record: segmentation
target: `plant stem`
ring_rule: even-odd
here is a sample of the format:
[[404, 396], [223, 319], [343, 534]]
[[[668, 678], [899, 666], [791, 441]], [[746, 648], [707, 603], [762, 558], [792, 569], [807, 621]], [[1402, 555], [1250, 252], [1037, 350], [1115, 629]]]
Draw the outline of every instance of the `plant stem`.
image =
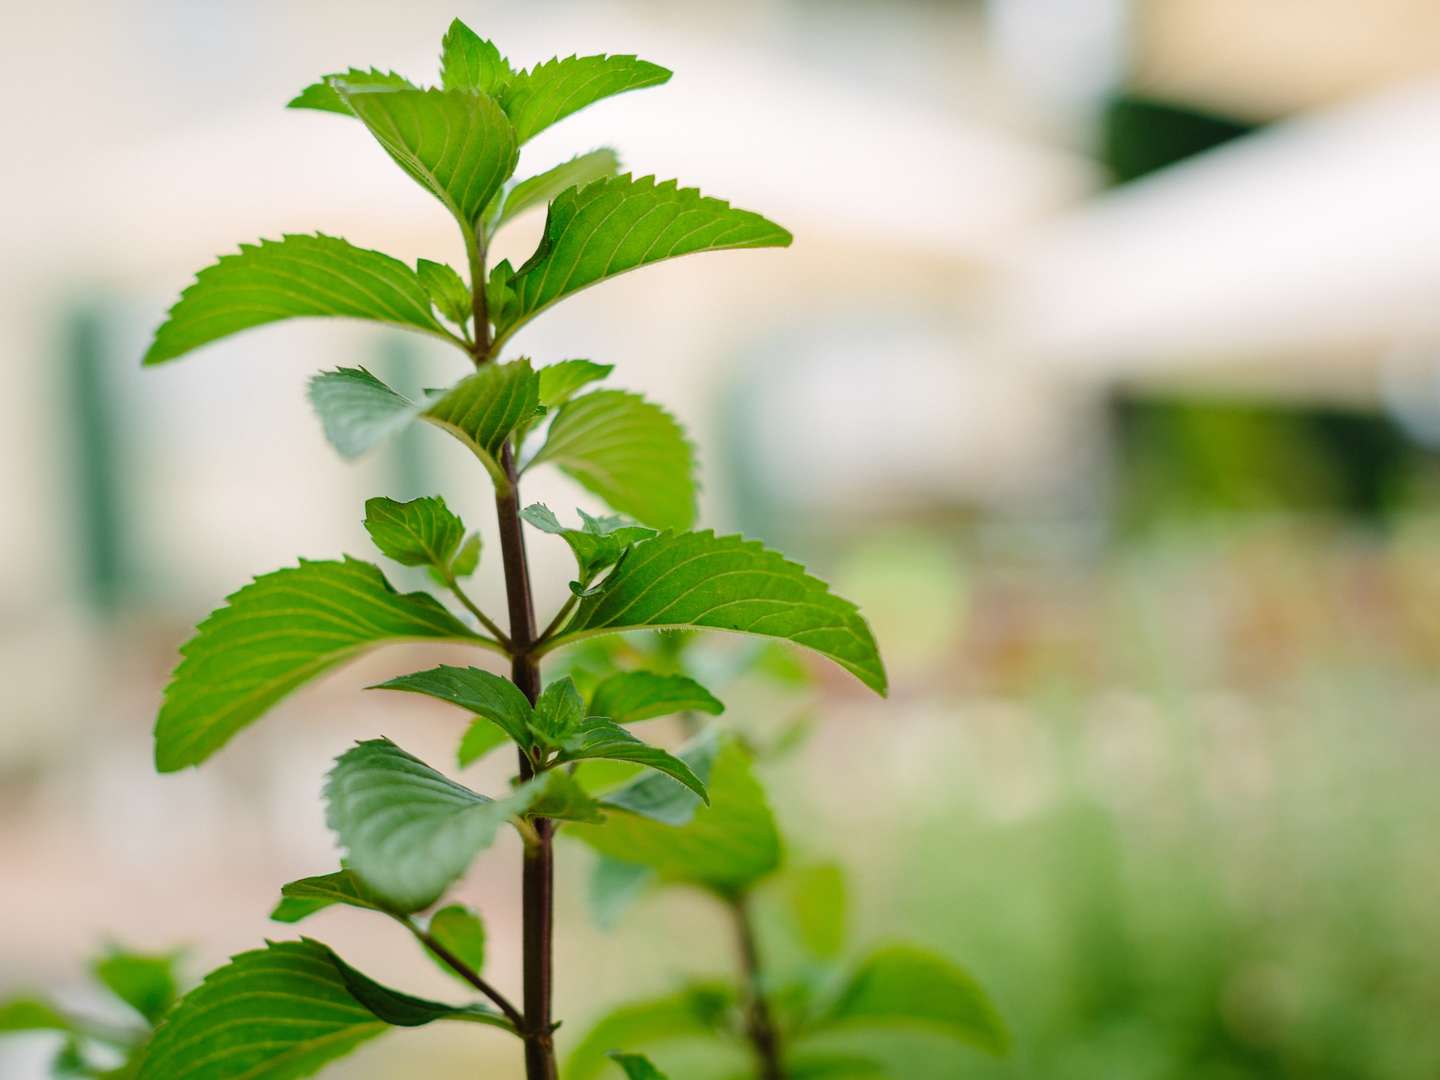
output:
[[761, 1080], [785, 1080], [780, 1040], [763, 987], [763, 972], [752, 918], [746, 896], [741, 895], [728, 899], [735, 921], [741, 956], [744, 985], [746, 1033], [753, 1047]]
[[449, 589], [466, 609], [495, 638], [497, 643], [508, 653], [514, 652], [509, 638], [471, 599], [463, 589], [454, 575], [450, 574], [446, 578]]
[[492, 986], [472, 968], [411, 919], [405, 917], [402, 922], [421, 943], [453, 970], [493, 1002], [516, 1029], [517, 1035], [524, 1032], [525, 1020], [504, 995]]

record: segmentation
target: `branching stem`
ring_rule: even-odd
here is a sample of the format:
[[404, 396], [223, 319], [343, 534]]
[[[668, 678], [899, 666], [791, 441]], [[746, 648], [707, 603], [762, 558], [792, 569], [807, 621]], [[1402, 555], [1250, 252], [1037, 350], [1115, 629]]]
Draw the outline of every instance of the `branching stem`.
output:
[[760, 1080], [784, 1080], [785, 1075], [779, 1033], [773, 1019], [763, 985], [763, 971], [752, 917], [746, 897], [741, 894], [728, 900], [734, 918], [742, 963], [746, 1033], [752, 1045], [759, 1070]]
[[517, 1034], [523, 1035], [525, 1024], [524, 1018], [509, 1000], [467, 964], [441, 943], [427, 930], [420, 927], [414, 920], [407, 917], [401, 921], [421, 943], [448, 966], [493, 1002], [515, 1028]]
[[466, 610], [493, 636], [504, 651], [512, 654], [513, 648], [510, 638], [471, 600], [452, 573], [446, 577], [446, 585]]

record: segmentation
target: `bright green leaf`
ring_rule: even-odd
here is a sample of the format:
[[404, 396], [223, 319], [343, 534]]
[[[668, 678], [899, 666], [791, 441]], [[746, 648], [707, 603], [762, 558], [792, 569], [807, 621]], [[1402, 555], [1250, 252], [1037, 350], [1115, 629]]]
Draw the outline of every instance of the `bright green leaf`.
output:
[[505, 259], [492, 267], [485, 286], [488, 320], [498, 325], [512, 314], [518, 299], [511, 285], [514, 272], [509, 260]]
[[[702, 886], [730, 895], [743, 890], [778, 868], [781, 856], [780, 836], [764, 793], [753, 774], [747, 754], [737, 745], [729, 742], [718, 751], [708, 782], [711, 805], [699, 808], [688, 824], [676, 827], [633, 814], [611, 814], [603, 827], [576, 826], [572, 832], [603, 854], [654, 869], [662, 880]], [[615, 805], [608, 798], [601, 803], [608, 807]]]
[[547, 685], [536, 702], [530, 729], [542, 740], [551, 747], [558, 747], [578, 731], [584, 716], [584, 703], [572, 680], [568, 676]]
[[437, 310], [454, 324], [462, 327], [471, 319], [473, 299], [469, 288], [456, 270], [449, 265], [422, 258], [417, 261], [417, 275], [428, 293]]
[[545, 442], [527, 466], [551, 462], [618, 511], [657, 528], [688, 528], [694, 521], [696, 510], [695, 454], [680, 424], [664, 409], [636, 394], [619, 390], [599, 390], [574, 399], [559, 408]]
[[561, 536], [572, 550], [577, 562], [582, 588], [598, 573], [616, 564], [633, 544], [654, 536], [655, 530], [634, 525], [617, 516], [592, 517], [581, 510], [582, 529], [566, 528], [545, 504], [533, 504], [521, 511], [521, 517], [531, 525], [548, 533]]
[[725, 201], [701, 196], [697, 189], [680, 189], [673, 180], [656, 185], [653, 176], [634, 181], [628, 174], [563, 192], [551, 204], [541, 244], [509, 282], [517, 295], [516, 303], [496, 320], [501, 339], [508, 338], [518, 327], [560, 299], [607, 278], [664, 259], [692, 253], [726, 249], [789, 246], [791, 234], [758, 214], [730, 207]]
[[98, 981], [153, 1025], [157, 1022], [178, 996], [178, 986], [175, 969], [179, 958], [179, 953], [144, 954], [112, 947], [92, 965], [92, 972]]
[[643, 628], [707, 628], [783, 638], [816, 651], [840, 664], [877, 692], [885, 693], [885, 672], [869, 627], [854, 605], [831, 593], [825, 584], [779, 554], [737, 536], [721, 537], [707, 532], [667, 533], [635, 546], [625, 560], [606, 578], [603, 590], [582, 600], [569, 624], [544, 650], [599, 634]]
[[263, 575], [227, 598], [227, 604], [210, 615], [181, 650], [182, 658], [167, 688], [155, 729], [157, 768], [164, 773], [200, 763], [294, 689], [369, 649], [385, 643], [422, 640], [482, 641], [430, 596], [420, 593], [398, 594], [375, 565], [347, 557], [342, 562], [301, 560], [299, 566]]
[[677, 713], [694, 712], [718, 715], [724, 712], [724, 705], [694, 679], [679, 675], [663, 675], [645, 671], [631, 671], [613, 674], [601, 682], [593, 693], [589, 711], [594, 715], [607, 717], [619, 724], [632, 723]]
[[511, 739], [526, 748], [530, 745], [529, 726], [532, 708], [524, 694], [514, 683], [496, 674], [472, 667], [465, 668], [443, 665], [432, 669], [395, 678], [371, 688], [419, 693], [456, 705], [480, 716], [496, 725]]
[[468, 868], [475, 857], [492, 843], [498, 830], [509, 818], [525, 813], [542, 792], [536, 780], [495, 801], [449, 779], [386, 739], [363, 741], [340, 757], [329, 775], [325, 789], [328, 822], [348, 856], [348, 864], [368, 890], [394, 910], [410, 913], [432, 905]]
[[0, 1003], [0, 1033], [10, 1033], [32, 1031], [72, 1031], [74, 1026], [69, 1019], [43, 1000], [31, 998], [15, 998]]
[[[479, 914], [461, 904], [453, 904], [440, 909], [428, 920], [428, 933], [437, 944], [477, 974], [484, 970], [486, 931]], [[432, 953], [438, 965], [446, 972], [456, 978], [465, 981], [449, 964]]]
[[340, 368], [313, 376], [308, 385], [308, 397], [321, 422], [328, 441], [345, 458], [353, 460], [409, 425], [423, 407], [398, 394], [365, 369]]
[[482, 544], [480, 534], [472, 533], [464, 542], [459, 550], [453, 558], [451, 564], [451, 572], [457, 578], [465, 578], [473, 575], [479, 564]]
[[239, 253], [226, 255], [200, 273], [168, 313], [144, 359], [146, 365], [162, 363], [228, 335], [283, 319], [316, 316], [339, 316], [378, 321], [452, 339], [432, 313], [429, 295], [416, 273], [404, 263], [381, 252], [358, 248], [340, 239], [324, 235], [288, 234], [280, 240], [241, 245]]
[[393, 72], [386, 72], [372, 68], [368, 70], [352, 68], [347, 71], [326, 75], [319, 81], [305, 88], [286, 107], [329, 111], [353, 117], [354, 113], [332, 86], [332, 80], [339, 81], [351, 86], [369, 86], [380, 89], [418, 89], [407, 79]]
[[667, 1080], [666, 1076], [654, 1067], [647, 1057], [642, 1055], [610, 1051], [609, 1056], [624, 1072], [629, 1080]]
[[570, 1053], [562, 1073], [566, 1080], [592, 1080], [606, 1071], [609, 1051], [620, 1045], [646, 1045], [683, 1040], [712, 1040], [720, 1033], [724, 1015], [735, 1006], [734, 990], [725, 984], [704, 984], [649, 1000], [623, 1004], [597, 1021]]
[[790, 870], [782, 883], [783, 894], [792, 927], [805, 947], [814, 955], [822, 959], [831, 959], [842, 953], [847, 941], [847, 896], [844, 872], [835, 864], [815, 864]]
[[464, 539], [465, 529], [462, 520], [447, 508], [442, 496], [427, 496], [403, 503], [384, 497], [375, 497], [366, 501], [364, 527], [379, 550], [394, 561], [407, 566], [429, 566], [442, 570], [448, 567]]
[[568, 189], [582, 187], [589, 183], [617, 175], [620, 165], [618, 154], [611, 148], [601, 148], [585, 154], [579, 155], [550, 169], [515, 184], [504, 197], [503, 207], [494, 224], [495, 229], [534, 207], [546, 204]]
[[628, 91], [662, 84], [670, 78], [671, 71], [628, 55], [595, 55], [583, 57], [556, 58], [516, 74], [502, 90], [502, 102], [515, 127], [518, 140], [522, 144], [553, 123], [599, 100]]
[[437, 197], [467, 230], [474, 229], [490, 201], [514, 169], [517, 157], [516, 132], [498, 104], [490, 97], [461, 90], [378, 90], [368, 86], [353, 86], [336, 79], [331, 84], [389, 154], [410, 176]]
[[704, 784], [682, 760], [662, 749], [645, 743], [627, 730], [607, 718], [595, 716], [585, 719], [572, 737], [565, 742], [565, 749], [557, 760], [565, 762], [592, 759], [611, 759], [631, 762], [657, 771], [682, 783], [702, 799], [708, 802], [708, 795]]
[[578, 390], [591, 383], [606, 378], [613, 369], [614, 365], [598, 363], [587, 359], [567, 359], [546, 366], [538, 369], [540, 404], [548, 408], [558, 407], [568, 401]]
[[441, 67], [441, 84], [445, 90], [471, 91], [493, 96], [513, 74], [508, 63], [493, 43], [482, 38], [458, 18], [453, 20], [442, 42]]
[[895, 946], [876, 951], [863, 961], [831, 1004], [813, 1024], [815, 1029], [852, 1025], [922, 1027], [943, 1033], [995, 1055], [1006, 1053], [1010, 1041], [1004, 1025], [987, 994], [969, 974], [940, 956], [909, 946]]
[[301, 879], [285, 884], [281, 890], [282, 898], [269, 917], [278, 922], [293, 924], [319, 911], [336, 904], [384, 913], [385, 908], [347, 868], [333, 873]]
[[500, 463], [503, 445], [517, 427], [531, 418], [538, 408], [538, 379], [525, 358], [503, 364], [488, 363], [429, 403], [421, 417], [449, 432], [471, 449], [486, 467], [499, 486], [508, 483]]

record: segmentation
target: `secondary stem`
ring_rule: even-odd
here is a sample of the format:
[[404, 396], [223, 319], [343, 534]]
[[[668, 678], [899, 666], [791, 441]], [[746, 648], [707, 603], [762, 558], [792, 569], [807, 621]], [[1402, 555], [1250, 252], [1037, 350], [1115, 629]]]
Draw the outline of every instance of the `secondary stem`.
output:
[[764, 993], [762, 968], [753, 923], [747, 900], [743, 895], [730, 899], [730, 906], [734, 917], [740, 949], [744, 981], [746, 1033], [752, 1045], [759, 1068], [761, 1080], [784, 1080], [780, 1038]]
[[403, 924], [433, 953], [458, 974], [493, 1002], [513, 1025], [518, 1033], [523, 1033], [525, 1020], [508, 1000], [473, 969], [459, 958], [427, 931], [418, 926], [413, 920], [403, 919]]

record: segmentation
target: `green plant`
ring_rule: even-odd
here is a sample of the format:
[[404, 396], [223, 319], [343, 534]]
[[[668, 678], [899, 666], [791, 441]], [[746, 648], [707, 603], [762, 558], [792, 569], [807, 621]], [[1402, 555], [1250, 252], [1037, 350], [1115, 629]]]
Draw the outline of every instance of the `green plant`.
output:
[[[166, 691], [155, 729], [157, 768], [167, 772], [202, 763], [288, 693], [363, 652], [389, 642], [458, 642], [505, 658], [509, 679], [477, 667], [440, 666], [387, 680], [377, 688], [445, 700], [471, 716], [458, 742], [461, 767], [504, 744], [515, 744], [519, 768], [509, 791], [481, 795], [384, 739], [365, 740], [339, 756], [325, 786], [327, 819], [345, 855], [339, 870], [287, 884], [275, 918], [293, 923], [338, 903], [391, 918], [485, 1001], [450, 1006], [382, 987], [311, 938], [281, 942], [234, 957], [171, 1010], [138, 1065], [137, 1080], [305, 1076], [390, 1027], [449, 1021], [480, 1023], [520, 1038], [529, 1080], [555, 1078], [552, 953], [554, 836], [562, 824], [602, 851], [683, 881], [678, 843], [701, 829], [705, 883], [737, 904], [778, 859], [778, 836], [765, 824], [765, 850], [746, 849], [769, 815], [739, 743], [706, 735], [673, 753], [637, 738], [628, 725], [672, 713], [717, 714], [722, 705], [692, 677], [652, 670], [613, 671], [583, 696], [570, 677], [542, 682], [542, 657], [604, 635], [698, 627], [789, 640], [827, 657], [882, 694], [886, 675], [868, 627], [856, 609], [794, 563], [754, 542], [695, 530], [694, 456], [682, 429], [664, 409], [631, 392], [595, 388], [612, 366], [573, 358], [534, 368], [528, 358], [501, 359], [505, 345], [535, 316], [585, 287], [658, 260], [706, 250], [788, 246], [791, 234], [762, 217], [668, 182], [622, 174], [613, 151], [597, 150], [515, 182], [519, 148], [541, 130], [597, 99], [667, 81], [669, 71], [631, 56], [567, 57], [520, 71], [457, 19], [443, 40], [440, 87], [424, 89], [393, 73], [351, 68], [307, 87], [290, 105], [340, 114], [369, 132], [392, 159], [454, 215], [467, 252], [467, 273], [422, 258], [415, 266], [327, 235], [290, 235], [245, 246], [199, 273], [156, 333], [144, 362], [158, 365], [235, 332], [297, 316], [351, 316], [418, 332], [454, 346], [475, 369], [450, 386], [409, 400], [360, 367], [319, 373], [309, 396], [335, 449], [354, 458], [415, 421], [437, 426], [471, 449], [493, 485], [508, 610], [505, 627], [476, 606], [462, 583], [480, 567], [480, 542], [439, 497], [368, 501], [364, 525], [381, 553], [401, 565], [425, 568], [442, 596], [395, 591], [379, 567], [356, 558], [305, 562], [258, 577], [198, 626]], [[523, 838], [523, 997], [514, 1004], [483, 975], [484, 929], [479, 914], [444, 898], [507, 824]], [[534, 614], [524, 524], [567, 543], [577, 565], [568, 600], [540, 627]], [[543, 506], [522, 506], [521, 476], [554, 464], [618, 514], [565, 523]], [[492, 237], [519, 213], [548, 206], [542, 241], [522, 266], [486, 264]], [[780, 1076], [780, 1051], [753, 1029], [766, 1077]], [[631, 1077], [657, 1075], [640, 1058], [615, 1059]]]

